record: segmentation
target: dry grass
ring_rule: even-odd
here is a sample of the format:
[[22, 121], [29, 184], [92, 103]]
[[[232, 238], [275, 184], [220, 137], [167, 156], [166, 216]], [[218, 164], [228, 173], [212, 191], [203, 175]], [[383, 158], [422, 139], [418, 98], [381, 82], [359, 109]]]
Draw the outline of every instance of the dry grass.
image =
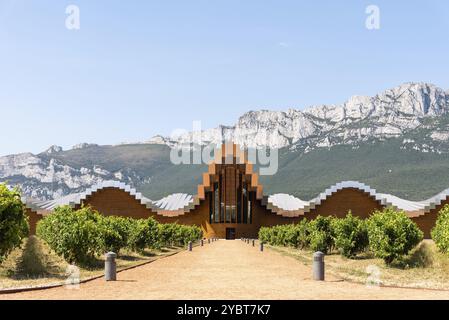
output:
[[[0, 266], [0, 290], [4, 289], [28, 287], [57, 284], [63, 284], [67, 280], [70, 265], [65, 261], [50, 250], [48, 246], [42, 241], [35, 237], [30, 237], [24, 241], [21, 247], [14, 250]], [[152, 251], [146, 250], [140, 254], [123, 250], [117, 260], [117, 269], [119, 270], [138, 265], [147, 262], [156, 260], [161, 257], [177, 252], [182, 249], [178, 248], [165, 248], [158, 251]], [[104, 261], [100, 259], [91, 267], [80, 267], [80, 280], [102, 275], [104, 267]]]
[[[442, 289], [449, 290], [449, 256], [439, 253], [433, 241], [425, 240], [420, 245], [401, 261], [396, 263], [391, 266], [386, 266], [384, 262], [380, 259], [375, 258], [369, 253], [362, 254], [355, 259], [348, 259], [343, 257], [336, 253], [328, 255], [325, 259], [326, 265], [326, 272], [345, 280], [360, 283], [367, 283], [371, 279], [378, 279], [382, 285], [417, 288]], [[268, 247], [285, 255], [292, 256], [305, 265], [312, 265], [312, 252], [283, 247], [274, 247], [270, 246]]]

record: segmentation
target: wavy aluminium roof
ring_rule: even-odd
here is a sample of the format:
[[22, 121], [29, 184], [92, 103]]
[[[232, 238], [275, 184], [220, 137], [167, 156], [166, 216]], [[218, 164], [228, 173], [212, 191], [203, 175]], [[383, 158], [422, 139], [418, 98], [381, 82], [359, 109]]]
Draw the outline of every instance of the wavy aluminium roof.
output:
[[[362, 183], [355, 181], [343, 181], [328, 188], [322, 193], [315, 198], [308, 201], [304, 201], [291, 195], [281, 193], [262, 197], [262, 204], [276, 214], [286, 217], [295, 217], [303, 215], [320, 205], [335, 193], [344, 189], [357, 189], [375, 199], [385, 206], [405, 211], [409, 216], [414, 217], [423, 215], [429, 212], [437, 206], [449, 196], [449, 188], [434, 196], [424, 201], [409, 201], [389, 194], [377, 193], [376, 190]], [[178, 216], [190, 212], [195, 206], [199, 204], [199, 197], [181, 193], [172, 194], [162, 199], [155, 201], [149, 199], [145, 197], [135, 189], [123, 183], [115, 181], [108, 181], [92, 187], [81, 193], [73, 194], [55, 200], [43, 201], [39, 201], [23, 198], [22, 200], [28, 208], [34, 211], [51, 211], [59, 206], [68, 205], [74, 207], [80, 204], [90, 196], [103, 189], [112, 188], [120, 189], [129, 194], [146, 207], [164, 216]]]
[[180, 211], [187, 212], [194, 208], [194, 197], [190, 195], [181, 193], [170, 195], [158, 201], [153, 201], [145, 197], [130, 186], [117, 181], [106, 181], [92, 187], [81, 193], [71, 194], [58, 199], [45, 201], [38, 201], [27, 198], [21, 198], [27, 207], [35, 211], [51, 211], [58, 207], [67, 205], [73, 207], [80, 204], [90, 196], [99, 191], [109, 188], [113, 188], [121, 190], [129, 194], [147, 208], [157, 212], [171, 212], [175, 213]]
[[449, 196], [449, 188], [433, 197], [423, 201], [409, 201], [390, 194], [377, 193], [376, 190], [362, 183], [355, 181], [343, 181], [330, 187], [314, 199], [308, 201], [304, 201], [293, 196], [285, 194], [275, 194], [267, 197], [264, 204], [278, 215], [293, 217], [303, 215], [320, 205], [335, 193], [344, 189], [357, 189], [367, 194], [385, 206], [405, 211], [409, 216], [414, 217], [423, 215], [429, 212], [437, 206]]

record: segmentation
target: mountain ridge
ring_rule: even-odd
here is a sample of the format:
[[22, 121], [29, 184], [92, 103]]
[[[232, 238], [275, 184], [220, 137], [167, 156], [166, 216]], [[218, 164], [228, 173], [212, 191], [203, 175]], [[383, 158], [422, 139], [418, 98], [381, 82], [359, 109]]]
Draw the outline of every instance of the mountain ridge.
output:
[[[201, 176], [200, 172], [205, 166], [188, 167], [178, 170], [169, 161], [169, 149], [192, 142], [203, 144], [213, 143], [218, 145], [225, 140], [231, 140], [247, 148], [256, 148], [266, 146], [281, 150], [281, 156], [296, 155], [292, 162], [300, 164], [298, 159], [310, 153], [319, 154], [321, 149], [338, 153], [335, 148], [339, 146], [349, 146], [351, 151], [371, 146], [372, 150], [381, 149], [381, 143], [391, 140], [398, 152], [405, 157], [410, 156], [410, 152], [431, 153], [435, 158], [449, 154], [449, 93], [432, 84], [411, 82], [385, 91], [372, 97], [354, 96], [344, 103], [337, 105], [319, 105], [300, 110], [291, 108], [285, 111], [273, 111], [267, 110], [249, 111], [242, 115], [234, 126], [222, 126], [202, 131], [202, 141], [196, 141], [192, 132], [171, 138], [156, 136], [146, 143], [122, 144], [111, 146], [101, 146], [94, 144], [82, 143], [65, 152], [61, 147], [53, 146], [39, 154], [25, 153], [0, 157], [0, 181], [7, 181], [11, 184], [20, 186], [26, 196], [44, 200], [61, 197], [70, 193], [80, 192], [94, 184], [109, 180], [119, 180], [135, 187], [139, 186], [157, 195], [161, 192], [171, 192], [173, 188], [163, 181], [172, 181], [169, 175], [174, 175], [174, 181], [179, 180], [181, 185], [194, 184], [199, 181], [191, 177]], [[347, 179], [351, 178], [351, 172], [347, 170]], [[300, 192], [292, 187], [293, 194]], [[339, 154], [339, 158], [345, 158], [344, 154]], [[272, 190], [280, 190], [275, 185]], [[318, 188], [311, 188], [311, 193]], [[412, 170], [420, 170], [417, 166]]]
[[242, 115], [234, 126], [226, 126], [222, 125], [216, 128], [203, 130], [201, 135], [202, 141], [195, 140], [195, 133], [191, 132], [175, 137], [166, 137], [158, 136], [149, 142], [164, 144], [171, 146], [193, 142], [201, 144], [213, 143], [218, 144], [225, 140], [231, 140], [245, 147], [257, 147], [268, 146], [272, 148], [281, 148], [295, 144], [307, 144], [308, 140], [318, 146], [329, 146], [374, 138], [381, 138], [397, 137], [421, 125], [421, 120], [428, 117], [436, 117], [449, 112], [449, 93], [432, 84], [411, 82], [385, 91], [372, 97], [364, 96], [354, 96], [344, 103], [339, 105], [323, 105], [311, 106], [303, 110], [291, 108], [285, 111], [272, 111], [264, 109], [257, 111], [249, 111]]

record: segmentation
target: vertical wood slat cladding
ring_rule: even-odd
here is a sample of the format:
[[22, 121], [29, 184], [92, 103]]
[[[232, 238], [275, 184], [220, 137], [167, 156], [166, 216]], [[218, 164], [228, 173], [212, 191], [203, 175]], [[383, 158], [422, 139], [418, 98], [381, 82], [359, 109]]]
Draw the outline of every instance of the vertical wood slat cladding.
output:
[[[304, 216], [291, 218], [277, 215], [270, 211], [258, 200], [252, 201], [253, 209], [252, 223], [245, 224], [231, 223], [210, 223], [209, 199], [213, 194], [207, 192], [205, 201], [201, 201], [200, 205], [190, 212], [178, 217], [167, 217], [159, 215], [139, 203], [134, 197], [122, 190], [111, 188], [106, 188], [95, 193], [84, 201], [84, 205], [89, 205], [104, 215], [129, 217], [138, 219], [152, 217], [161, 223], [176, 223], [188, 225], [196, 225], [202, 228], [205, 237], [215, 237], [226, 238], [226, 228], [236, 228], [236, 237], [257, 238], [260, 227], [265, 226], [272, 226], [299, 222], [302, 218], [313, 219], [318, 215], [327, 216], [332, 215], [343, 218], [350, 209], [354, 215], [367, 219], [375, 209], [383, 210], [380, 203], [368, 195], [357, 189], [346, 189], [340, 190], [327, 199], [320, 205]], [[424, 216], [412, 218], [424, 233], [425, 238], [430, 238], [430, 231], [435, 224], [438, 212], [445, 204], [449, 204], [448, 199]], [[27, 208], [26, 213], [29, 218], [30, 230], [30, 235], [34, 235], [36, 231], [36, 224], [43, 217]]]
[[384, 208], [379, 201], [376, 200], [372, 197], [358, 189], [350, 188], [343, 189], [333, 194], [325, 200], [318, 206], [306, 215], [309, 219], [315, 219], [318, 215], [325, 216], [333, 215], [339, 218], [344, 218], [350, 209], [353, 215], [363, 218], [368, 218], [373, 211], [377, 210], [381, 210]]
[[434, 226], [435, 226], [439, 211], [446, 205], [449, 204], [449, 197], [442, 201], [439, 206], [437, 206], [428, 213], [422, 216], [412, 218], [412, 219], [420, 228], [423, 232], [424, 234], [424, 238], [429, 239], [431, 238], [431, 231]]
[[[253, 172], [253, 165], [247, 161], [247, 156], [237, 145], [227, 146], [222, 145], [221, 152], [215, 154], [216, 161], [208, 166], [208, 172], [203, 174], [203, 183], [198, 186], [198, 194], [199, 204], [189, 212], [182, 215], [170, 217], [165, 215], [161, 215], [147, 208], [127, 192], [114, 188], [107, 188], [99, 190], [83, 201], [83, 205], [89, 205], [106, 216], [118, 216], [129, 217], [138, 219], [152, 217], [162, 223], [178, 223], [188, 225], [196, 225], [202, 227], [205, 237], [215, 237], [226, 238], [226, 228], [235, 228], [237, 238], [244, 237], [257, 237], [260, 227], [291, 223], [295, 223], [303, 219], [315, 219], [318, 215], [325, 216], [333, 215], [339, 218], [345, 217], [349, 210], [354, 215], [365, 219], [369, 217], [373, 211], [383, 209], [381, 203], [368, 194], [356, 188], [346, 188], [337, 191], [303, 216], [295, 217], [284, 217], [276, 214], [262, 205], [263, 195], [263, 186], [259, 184], [258, 175]], [[446, 201], [426, 215], [420, 217], [412, 218], [423, 231], [426, 238], [430, 237], [430, 231], [435, 224], [437, 214], [444, 204], [449, 203], [449, 198]], [[27, 214], [30, 218], [30, 233], [36, 231], [36, 223], [42, 217], [28, 209]]]
[[[88, 205], [97, 210], [106, 216], [115, 216], [130, 217], [138, 219], [145, 219], [151, 216], [151, 211], [141, 204], [132, 196], [128, 193], [122, 190], [113, 188], [105, 188], [89, 196], [83, 203], [84, 205]], [[76, 207], [79, 209], [80, 205]]]
[[226, 228], [236, 228], [236, 238], [247, 237], [256, 238], [259, 230], [261, 226], [271, 226], [299, 221], [299, 218], [286, 218], [275, 215], [260, 204], [260, 201], [254, 201], [253, 218], [252, 224], [225, 223], [215, 224], [209, 222], [209, 206], [210, 202], [209, 198], [213, 193], [207, 193], [206, 200], [190, 212], [178, 217], [168, 217], [159, 215], [142, 205], [132, 196], [124, 191], [112, 188], [106, 188], [94, 194], [84, 201], [84, 205], [89, 206], [106, 216], [118, 216], [134, 218], [138, 219], [152, 217], [160, 223], [177, 223], [187, 225], [196, 225], [202, 228], [205, 237], [216, 237], [225, 238], [226, 234]]
[[42, 219], [42, 215], [41, 215], [34, 211], [28, 208], [26, 208], [25, 213], [28, 218], [29, 228], [29, 235], [36, 235], [36, 228], [38, 221]]
[[[213, 193], [206, 193], [206, 201], [201, 201], [200, 205], [190, 212], [178, 217], [167, 217], [159, 215], [143, 206], [132, 196], [121, 190], [108, 188], [95, 193], [83, 203], [89, 205], [103, 214], [108, 216], [113, 215], [136, 218], [145, 218], [152, 217], [161, 223], [176, 223], [188, 225], [196, 225], [202, 228], [205, 237], [217, 237], [224, 238], [226, 234], [226, 228], [236, 228], [236, 238], [246, 237], [256, 238], [261, 226], [273, 226], [281, 224], [298, 223], [302, 218], [313, 219], [319, 215], [324, 216], [334, 215], [341, 218], [345, 216], [350, 209], [354, 215], [367, 219], [375, 209], [382, 210], [382, 205], [373, 198], [357, 189], [346, 189], [340, 190], [327, 199], [320, 205], [304, 216], [298, 217], [284, 217], [274, 214], [257, 200], [253, 202], [253, 220], [251, 224], [223, 223], [210, 223], [209, 214], [210, 197]], [[427, 239], [430, 235], [430, 229], [434, 226], [437, 212], [445, 203], [424, 216], [413, 219], [424, 232]]]

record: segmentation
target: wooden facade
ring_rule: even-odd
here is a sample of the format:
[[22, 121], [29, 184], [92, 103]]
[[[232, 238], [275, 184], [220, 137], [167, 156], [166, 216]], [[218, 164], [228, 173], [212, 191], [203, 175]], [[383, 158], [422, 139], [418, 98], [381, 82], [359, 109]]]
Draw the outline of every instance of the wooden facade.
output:
[[[176, 223], [188, 225], [196, 225], [202, 228], [205, 237], [232, 238], [257, 238], [260, 227], [283, 224], [296, 223], [302, 219], [315, 219], [317, 215], [343, 217], [350, 211], [355, 215], [367, 219], [373, 211], [383, 209], [386, 205], [372, 191], [368, 191], [364, 188], [347, 187], [333, 189], [313, 206], [305, 210], [287, 214], [281, 210], [268, 209], [266, 199], [263, 194], [263, 188], [258, 182], [258, 176], [253, 171], [253, 166], [246, 160], [246, 154], [235, 145], [230, 148], [225, 148], [215, 157], [215, 161], [209, 165], [207, 172], [203, 174], [203, 182], [198, 187], [198, 193], [193, 202], [188, 208], [177, 208], [176, 210], [162, 209], [146, 206], [134, 193], [115, 187], [107, 187], [96, 190], [73, 207], [90, 206], [106, 216], [119, 216], [130, 217], [138, 219], [152, 217], [161, 223]], [[426, 238], [430, 238], [430, 231], [435, 224], [438, 211], [449, 202], [449, 197], [438, 206], [427, 213], [410, 216], [424, 232]], [[37, 222], [42, 216], [37, 212], [27, 208], [31, 228], [30, 233], [35, 235]]]
[[432, 209], [427, 213], [423, 215], [421, 215], [417, 217], [413, 217], [412, 219], [420, 228], [423, 232], [424, 233], [424, 237], [430, 239], [431, 237], [431, 231], [434, 226], [435, 226], [439, 211], [444, 207], [444, 206], [449, 204], [449, 197], [447, 197], [443, 202], [442, 200], [441, 204]]

